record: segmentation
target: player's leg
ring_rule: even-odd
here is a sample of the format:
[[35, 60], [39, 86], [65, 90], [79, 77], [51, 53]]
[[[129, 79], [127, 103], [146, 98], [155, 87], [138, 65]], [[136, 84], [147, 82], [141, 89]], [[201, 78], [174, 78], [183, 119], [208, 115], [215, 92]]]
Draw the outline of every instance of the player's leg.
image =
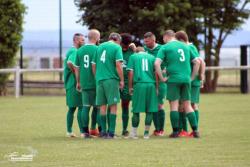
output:
[[80, 106], [78, 108], [77, 116], [78, 126], [80, 130], [80, 131], [81, 136], [84, 132], [83, 124], [82, 117], [82, 112], [83, 108], [84, 107]]
[[139, 113], [134, 113], [133, 111], [132, 120], [132, 126], [130, 136], [132, 139], [138, 139], [137, 132], [137, 131], [139, 124], [140, 120], [140, 116]]
[[181, 101], [179, 104], [179, 110], [178, 108], [179, 114], [179, 137], [185, 137], [189, 136], [188, 132], [186, 131], [188, 131], [187, 120], [186, 115], [183, 104]]
[[[148, 112], [146, 112], [145, 123], [144, 138], [145, 139], [149, 139], [149, 134], [150, 128], [153, 118], [153, 112]], [[158, 113], [156, 112], [154, 112], [154, 113]]]
[[196, 117], [195, 113], [192, 107], [191, 108], [191, 104], [190, 102], [191, 96], [190, 91], [191, 93], [191, 88], [190, 84], [183, 84], [182, 87], [181, 94], [181, 98], [183, 101], [184, 111], [185, 109], [186, 115], [187, 117], [191, 127], [193, 131], [192, 133], [191, 133], [193, 137], [197, 138], [199, 137], [198, 128]]
[[103, 81], [99, 81], [98, 85], [97, 83], [96, 94], [96, 103], [99, 107], [100, 105], [100, 118], [101, 128], [101, 132], [100, 137], [106, 138], [107, 136], [107, 124], [106, 126], [107, 118], [106, 108], [107, 109], [106, 103], [107, 105], [107, 100], [105, 96], [104, 86], [103, 85]]
[[[93, 109], [91, 115], [91, 122], [90, 135], [97, 136], [99, 136], [99, 131], [100, 133], [99, 129], [101, 129], [100, 123], [98, 119], [99, 119], [98, 116], [99, 118], [98, 114], [99, 116], [99, 111], [98, 107], [93, 107]], [[96, 124], [98, 125], [98, 129], [96, 128]]]
[[198, 86], [192, 86], [191, 89], [191, 104], [196, 116], [197, 124], [199, 123], [199, 107], [198, 107], [200, 95], [200, 87]]
[[178, 137], [179, 131], [179, 114], [178, 109], [179, 105], [180, 93], [180, 85], [177, 83], [168, 83], [167, 92], [167, 97], [169, 101], [170, 107], [170, 119], [173, 132], [169, 135], [169, 137], [174, 138]]
[[127, 135], [128, 137], [129, 133], [127, 129], [129, 120], [129, 100], [125, 100], [125, 99], [121, 101], [122, 111], [122, 124], [123, 128], [122, 131], [122, 135], [126, 137]]
[[74, 113], [76, 109], [76, 107], [68, 107], [68, 110], [66, 118], [67, 130], [67, 136], [71, 137], [75, 137], [75, 135], [73, 133], [72, 128], [74, 116]]
[[109, 123], [109, 128], [108, 137], [112, 139], [113, 137], [114, 139], [116, 125], [117, 111], [117, 103], [121, 102], [120, 101], [119, 85], [119, 81], [115, 79], [104, 80], [104, 87], [105, 95], [107, 98], [107, 104], [108, 104], [110, 108]]

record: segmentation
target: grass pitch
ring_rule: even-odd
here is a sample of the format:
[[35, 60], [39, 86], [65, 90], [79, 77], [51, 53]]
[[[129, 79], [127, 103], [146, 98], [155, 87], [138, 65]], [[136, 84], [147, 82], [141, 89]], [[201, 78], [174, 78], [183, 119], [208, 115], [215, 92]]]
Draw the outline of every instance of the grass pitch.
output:
[[[139, 133], [141, 136], [139, 140], [126, 139], [108, 140], [97, 139], [85, 140], [78, 138], [65, 138], [65, 123], [66, 109], [64, 97], [23, 97], [19, 100], [12, 97], [0, 97], [0, 166], [3, 167], [21, 166], [26, 167], [65, 167], [77, 166], [82, 167], [102, 166], [147, 167], [145, 166], [158, 167], [164, 166], [171, 167], [245, 167], [250, 166], [250, 133], [249, 129], [250, 125], [250, 95], [232, 94], [208, 94], [201, 97], [200, 131], [201, 135], [201, 139], [189, 139], [185, 138], [175, 139], [170, 139], [166, 136], [162, 137], [151, 137], [149, 141], [142, 139], [144, 124], [144, 117], [141, 117], [141, 121]], [[20, 154], [29, 154], [33, 151], [36, 155], [31, 162], [10, 162], [6, 156], [11, 153], [16, 152]], [[169, 122], [169, 107], [166, 103], [166, 131], [168, 135], [171, 131]], [[119, 109], [116, 132], [120, 135], [121, 131], [121, 110]], [[74, 131], [79, 134], [75, 118], [74, 125]]]

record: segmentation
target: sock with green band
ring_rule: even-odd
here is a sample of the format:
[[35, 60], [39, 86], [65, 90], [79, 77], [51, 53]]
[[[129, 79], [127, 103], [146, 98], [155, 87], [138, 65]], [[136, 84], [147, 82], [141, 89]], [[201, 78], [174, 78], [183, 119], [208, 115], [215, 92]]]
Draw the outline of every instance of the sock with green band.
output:
[[171, 111], [170, 113], [170, 117], [172, 128], [173, 128], [173, 132], [178, 132], [179, 130], [179, 112], [177, 111]]
[[129, 108], [127, 107], [122, 107], [122, 119], [123, 131], [126, 131], [128, 126], [129, 116]]
[[91, 128], [92, 130], [96, 129], [97, 118], [98, 112], [98, 108], [97, 107], [93, 107], [93, 109], [91, 115]]
[[197, 129], [197, 123], [196, 116], [194, 112], [190, 112], [186, 114], [187, 117], [191, 126], [193, 131], [196, 131]]
[[107, 115], [102, 115], [100, 114], [101, 125], [102, 133], [107, 133], [107, 128], [106, 124], [107, 120]]
[[139, 113], [133, 113], [132, 120], [132, 126], [133, 128], [137, 128], [139, 125], [140, 120], [140, 116]]
[[80, 129], [80, 133], [83, 133], [84, 132], [83, 127], [82, 113], [83, 107], [81, 106], [82, 107], [78, 107], [77, 119], [79, 128]]
[[199, 123], [199, 110], [194, 110], [196, 117], [197, 123], [197, 127]]
[[182, 122], [183, 116], [183, 112], [179, 112], [179, 121], [180, 119], [179, 124], [179, 131], [182, 131], [183, 129], [183, 120]]
[[76, 107], [69, 107], [66, 118], [67, 130], [68, 133], [72, 133], [72, 128], [74, 116], [74, 113], [76, 109]]
[[153, 115], [153, 122], [155, 127], [155, 131], [156, 129], [158, 132], [159, 128], [159, 112], [154, 112]]
[[163, 131], [164, 130], [165, 120], [165, 113], [164, 109], [160, 109], [158, 115], [159, 115], [158, 120], [159, 118], [159, 130]]
[[180, 131], [185, 130], [183, 131], [188, 131], [187, 123], [186, 114], [185, 112], [179, 112], [179, 117], [180, 115], [179, 120], [179, 129]]
[[109, 118], [110, 123], [108, 124], [110, 125], [109, 129], [109, 133], [114, 134], [115, 134], [116, 122], [116, 116], [117, 118], [116, 114], [110, 113]]

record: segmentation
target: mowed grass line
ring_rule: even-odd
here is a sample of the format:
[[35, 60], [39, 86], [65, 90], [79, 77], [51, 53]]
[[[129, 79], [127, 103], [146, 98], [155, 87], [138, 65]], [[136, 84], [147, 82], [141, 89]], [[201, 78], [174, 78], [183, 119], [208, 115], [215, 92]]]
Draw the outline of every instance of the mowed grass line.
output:
[[[232, 94], [208, 94], [201, 97], [200, 131], [202, 137], [199, 139], [170, 139], [166, 136], [160, 138], [152, 137], [148, 140], [142, 139], [144, 125], [144, 117], [142, 114], [139, 132], [140, 136], [139, 140], [126, 139], [108, 140], [97, 139], [85, 140], [78, 138], [73, 139], [65, 137], [65, 119], [66, 109], [64, 97], [24, 97], [17, 99], [10, 97], [1, 97], [0, 100], [0, 167], [25, 166], [35, 167], [54, 166], [56, 167], [63, 166], [67, 167], [72, 166], [86, 167], [99, 166], [129, 166], [133, 167], [160, 166], [177, 167], [181, 166], [188, 167], [245, 167], [250, 166], [250, 133], [249, 129], [250, 125], [250, 95]], [[13, 152], [18, 152], [21, 154], [29, 154], [30, 147], [38, 151], [32, 162], [10, 162], [4, 156]], [[171, 132], [169, 116], [169, 107], [166, 102], [166, 130], [168, 135]], [[116, 132], [120, 135], [121, 131], [121, 109], [119, 109]], [[74, 125], [74, 131], [79, 134], [75, 118]]]

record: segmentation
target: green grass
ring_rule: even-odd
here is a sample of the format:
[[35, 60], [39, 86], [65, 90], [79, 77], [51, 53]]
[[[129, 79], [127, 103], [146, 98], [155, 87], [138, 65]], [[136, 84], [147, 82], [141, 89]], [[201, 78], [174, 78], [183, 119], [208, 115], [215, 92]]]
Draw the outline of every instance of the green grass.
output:
[[[250, 125], [250, 95], [232, 94], [206, 94], [201, 97], [200, 131], [202, 137], [199, 139], [188, 139], [184, 138], [178, 139], [170, 139], [166, 137], [158, 138], [153, 137], [148, 140], [143, 140], [140, 136], [140, 140], [130, 140], [126, 139], [108, 140], [97, 139], [89, 140], [85, 140], [78, 138], [73, 139], [65, 137], [65, 119], [66, 109], [64, 97], [23, 97], [19, 100], [12, 97], [1, 97], [0, 100], [0, 166], [3, 167], [21, 166], [26, 167], [43, 167], [48, 166], [52, 167], [66, 166], [64, 167], [75, 166], [83, 167], [94, 166], [112, 166], [137, 167], [152, 166], [160, 167], [164, 166], [173, 167], [245, 167], [250, 166], [250, 133], [249, 129]], [[4, 156], [13, 152], [18, 152], [21, 154], [28, 154], [30, 146], [38, 152], [32, 162], [9, 162]], [[166, 130], [168, 134], [170, 133], [169, 114], [169, 109], [167, 109], [166, 123]], [[117, 123], [117, 134], [121, 133], [120, 108]], [[142, 117], [139, 134], [142, 135], [143, 131], [143, 119]], [[79, 132], [75, 120], [74, 125], [74, 131]], [[167, 104], [165, 108], [169, 108]]]

